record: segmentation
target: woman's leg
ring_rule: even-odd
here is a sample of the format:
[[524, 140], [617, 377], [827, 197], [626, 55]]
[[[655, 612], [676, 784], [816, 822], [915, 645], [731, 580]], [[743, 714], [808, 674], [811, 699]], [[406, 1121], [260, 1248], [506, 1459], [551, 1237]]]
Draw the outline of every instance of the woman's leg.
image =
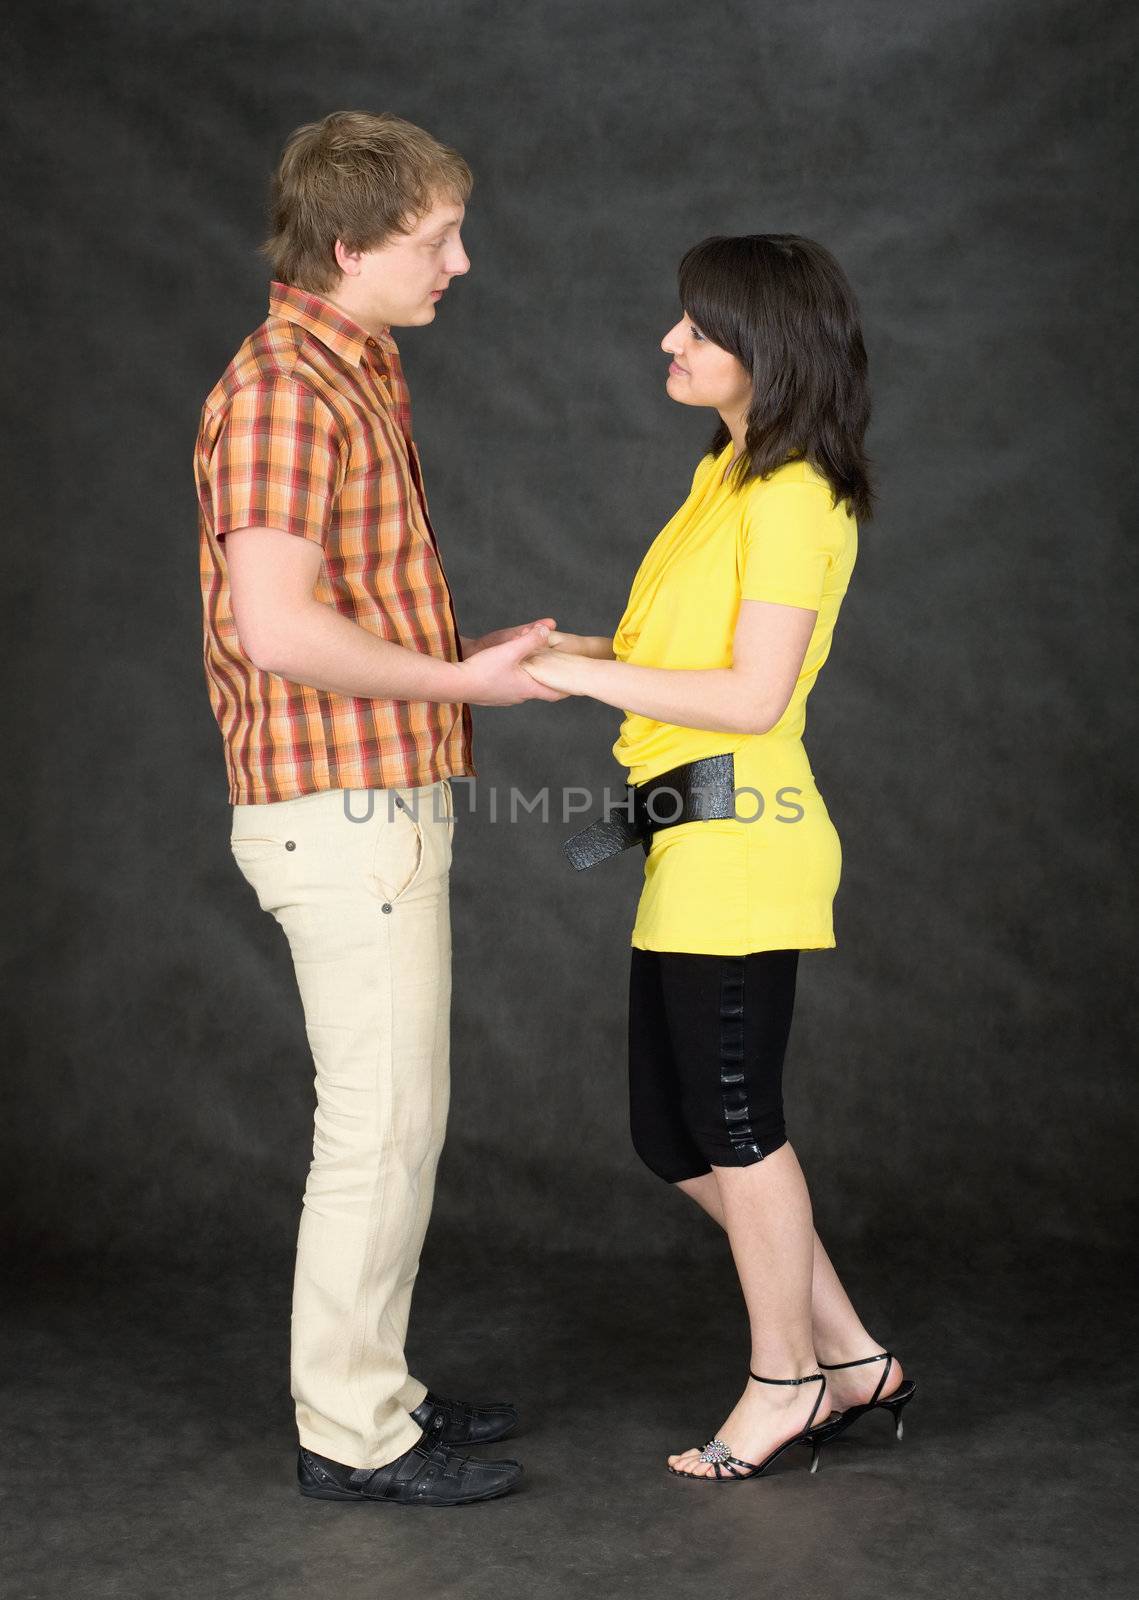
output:
[[[714, 1185], [748, 1309], [751, 1328], [750, 1370], [762, 1378], [801, 1379], [819, 1372], [811, 1333], [812, 1217], [807, 1187], [783, 1126], [781, 1069], [793, 1010], [798, 951], [774, 951], [735, 957], [665, 954], [661, 956], [665, 1003], [672, 1053], [681, 1084], [681, 1107], [686, 1128], [712, 1169], [706, 1178], [685, 1176], [687, 1184]], [[821, 1422], [829, 1410], [822, 1380], [798, 1385], [760, 1383], [749, 1379], [732, 1413], [716, 1432], [737, 1458], [757, 1462], [813, 1420]], [[685, 1471], [701, 1476], [713, 1470], [696, 1448], [669, 1459]]]
[[687, 1181], [690, 1174], [701, 1174], [713, 1182], [710, 1168], [688, 1131], [681, 1109], [681, 1083], [673, 1055], [666, 1017], [660, 953], [631, 947], [628, 1004], [628, 1081], [630, 1133], [635, 1151], [647, 1167], [666, 1182]]
[[[818, 1371], [811, 1335], [811, 1208], [806, 1186], [792, 1147], [787, 1143], [751, 1166], [714, 1167], [729, 1238], [748, 1310], [751, 1329], [750, 1369], [759, 1376], [783, 1379], [806, 1376]], [[818, 1382], [792, 1386], [763, 1384], [748, 1379], [733, 1411], [717, 1431], [735, 1457], [758, 1463], [781, 1442], [806, 1426], [824, 1387]], [[698, 1448], [669, 1457], [670, 1463], [698, 1476], [713, 1472], [711, 1464], [700, 1462]], [[831, 1409], [824, 1391], [813, 1420], [822, 1421]]]
[[[812, 1338], [819, 1359], [829, 1364], [857, 1359], [881, 1351], [885, 1348], [866, 1331], [817, 1233], [813, 1230], [812, 1287]], [[829, 1404], [838, 1410], [869, 1400], [881, 1374], [881, 1365], [872, 1363], [862, 1367], [827, 1374]], [[682, 1180], [675, 1186], [694, 1200], [721, 1227], [726, 1225], [720, 1185], [714, 1172], [698, 1177]], [[890, 1394], [904, 1379], [903, 1371], [895, 1358], [886, 1390]]]

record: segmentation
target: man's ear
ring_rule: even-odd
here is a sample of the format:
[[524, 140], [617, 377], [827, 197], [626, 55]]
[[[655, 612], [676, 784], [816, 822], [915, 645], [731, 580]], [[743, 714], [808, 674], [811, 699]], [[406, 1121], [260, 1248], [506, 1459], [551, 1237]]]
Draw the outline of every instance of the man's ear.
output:
[[342, 273], [349, 276], [359, 275], [361, 268], [361, 252], [348, 250], [338, 237], [334, 242], [334, 258]]

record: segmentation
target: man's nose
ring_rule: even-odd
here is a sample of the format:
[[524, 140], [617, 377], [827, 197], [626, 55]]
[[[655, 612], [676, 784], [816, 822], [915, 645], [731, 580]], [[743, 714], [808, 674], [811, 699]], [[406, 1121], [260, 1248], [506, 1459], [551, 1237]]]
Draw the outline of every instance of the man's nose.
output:
[[470, 260], [464, 248], [461, 245], [446, 263], [446, 269], [452, 276], [465, 275], [470, 269]]

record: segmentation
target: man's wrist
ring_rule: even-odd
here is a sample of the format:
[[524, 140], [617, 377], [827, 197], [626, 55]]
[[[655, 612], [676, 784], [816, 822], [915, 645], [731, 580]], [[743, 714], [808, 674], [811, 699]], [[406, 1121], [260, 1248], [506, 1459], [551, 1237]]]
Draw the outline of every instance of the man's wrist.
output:
[[440, 662], [441, 671], [434, 686], [436, 698], [440, 701], [460, 703], [466, 699], [468, 675], [465, 662]]

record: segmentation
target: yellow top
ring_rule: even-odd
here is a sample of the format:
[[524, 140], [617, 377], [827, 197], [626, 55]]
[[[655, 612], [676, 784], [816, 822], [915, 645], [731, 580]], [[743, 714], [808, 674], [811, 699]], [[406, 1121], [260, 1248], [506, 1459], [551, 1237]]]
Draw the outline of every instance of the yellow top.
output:
[[626, 712], [613, 753], [636, 784], [700, 757], [732, 751], [735, 758], [739, 818], [684, 824], [658, 832], [645, 863], [646, 875], [632, 943], [646, 949], [738, 954], [757, 949], [826, 947], [835, 945], [831, 912], [841, 870], [841, 849], [801, 741], [807, 697], [826, 658], [857, 555], [857, 523], [842, 504], [833, 507], [830, 485], [808, 462], [794, 461], [737, 491], [722, 481], [732, 450], [730, 442], [719, 455], [702, 458], [685, 502], [653, 542], [640, 565], [613, 642], [615, 658], [639, 665], [679, 670], [728, 668], [732, 663], [734, 630], [742, 597], [817, 609], [818, 615], [794, 691], [780, 721], [764, 735], [694, 730]]

